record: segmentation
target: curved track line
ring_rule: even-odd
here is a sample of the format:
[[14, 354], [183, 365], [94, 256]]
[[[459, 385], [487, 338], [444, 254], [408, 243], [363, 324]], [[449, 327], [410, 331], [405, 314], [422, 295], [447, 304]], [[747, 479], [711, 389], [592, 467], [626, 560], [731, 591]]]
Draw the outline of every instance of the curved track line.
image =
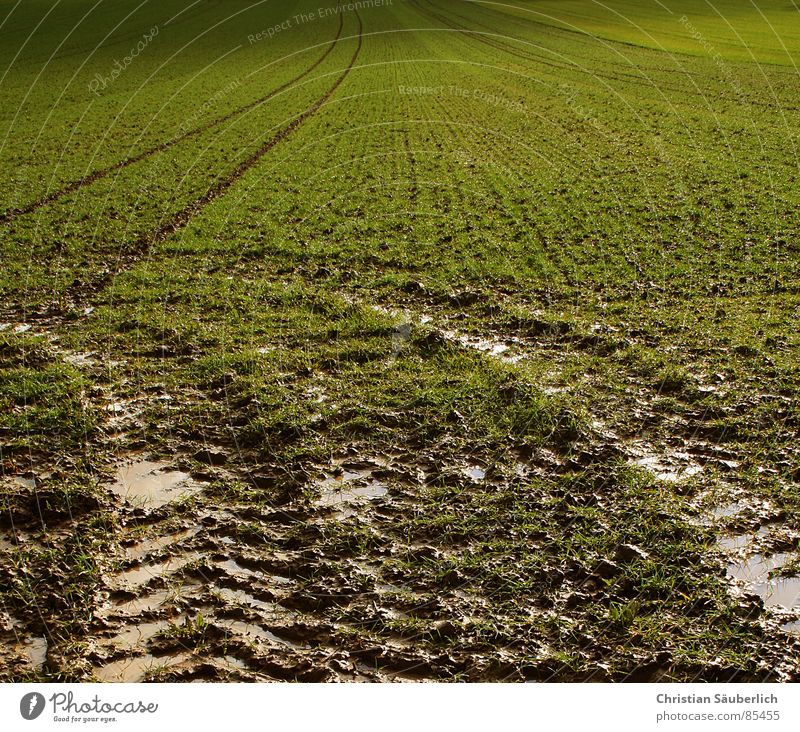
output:
[[313, 64], [300, 74], [271, 91], [266, 95], [211, 121], [169, 140], [105, 168], [96, 171], [82, 178], [70, 182], [58, 190], [19, 208], [10, 209], [0, 214], [0, 223], [10, 222], [20, 217], [34, 212], [44, 206], [108, 176], [113, 173], [143, 160], [157, 153], [162, 152], [185, 140], [205, 132], [241, 115], [267, 101], [304, 78], [320, 65], [329, 55], [340, 39], [343, 27], [343, 18], [340, 14], [337, 33], [331, 44]]
[[251, 155], [239, 164], [229, 176], [218, 182], [203, 195], [175, 214], [169, 222], [159, 227], [153, 232], [139, 238], [133, 248], [137, 250], [153, 243], [162, 241], [170, 235], [183, 227], [209, 204], [221, 196], [251, 168], [257, 164], [264, 155], [289, 135], [306, 120], [318, 111], [321, 106], [329, 99], [351, 71], [361, 50], [363, 41], [363, 25], [360, 17], [356, 11], [359, 25], [356, 50], [347, 66], [326, 93], [263, 144]]

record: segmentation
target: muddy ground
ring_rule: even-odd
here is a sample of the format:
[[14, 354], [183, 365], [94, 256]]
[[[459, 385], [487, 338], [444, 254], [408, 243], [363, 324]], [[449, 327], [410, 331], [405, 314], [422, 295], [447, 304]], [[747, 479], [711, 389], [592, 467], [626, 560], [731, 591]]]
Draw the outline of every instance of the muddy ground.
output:
[[[0, 216], [0, 679], [18, 681], [282, 680], [297, 681], [791, 681], [800, 671], [800, 503], [797, 194], [792, 115], [798, 107], [792, 67], [728, 58], [727, 74], [669, 18], [662, 50], [627, 39], [618, 44], [481, 5], [441, 0], [323, 18], [261, 44], [245, 43], [255, 19], [216, 1], [185, 15], [87, 111], [85, 95], [53, 92], [52, 79], [76, 79], [78, 47], [95, 48], [127, 18], [97, 14], [44, 78], [38, 49], [0, 48], [20, 76], [3, 155], [10, 173]], [[259, 27], [275, 27], [298, 10], [271, 3], [257, 5]], [[39, 40], [60, 50], [64, 27], [54, 14]], [[171, 18], [170, 2], [142, 8], [150, 28]], [[38, 5], [21, 4], [18, 28], [39, 28]], [[96, 69], [111, 68], [120, 48], [113, 43], [99, 50]], [[172, 60], [197, 39], [204, 52]], [[773, 31], [754, 40], [777, 53]]]
[[[291, 388], [314, 412], [303, 429], [286, 424], [272, 438], [296, 447], [270, 460], [270, 448], [249, 446], [243, 415], [254, 408], [235, 371], [176, 392], [160, 382], [141, 389], [141, 373], [123, 353], [68, 352], [59, 318], [43, 317], [29, 326], [9, 323], [4, 348], [8, 359], [67, 364], [83, 380], [79, 400], [87, 427], [81, 456], [58, 455], [30, 444], [4, 452], [2, 543], [4, 670], [5, 679], [399, 681], [440, 680], [787, 680], [796, 678], [800, 614], [796, 527], [772, 502], [753, 496], [741, 467], [750, 458], [709, 435], [713, 411], [686, 407], [673, 414], [658, 407], [666, 385], [639, 386], [595, 400], [578, 419], [566, 410], [539, 434], [517, 427], [504, 442], [488, 436], [472, 441], [461, 427], [471, 419], [454, 406], [435, 430], [425, 423], [425, 406], [372, 413], [378, 424], [341, 434], [331, 416], [347, 406], [333, 403], [348, 387], [332, 366], [326, 374], [305, 370]], [[347, 304], [385, 322], [383, 369], [414, 353], [513, 369], [544, 356], [557, 375], [570, 351], [607, 352], [610, 337], [598, 328], [579, 339], [565, 323], [538, 321], [512, 329], [484, 317], [480, 334], [465, 328], [470, 313], [417, 298], [394, 307]], [[143, 355], [165, 373], [182, 359], [177, 345], [163, 345]], [[577, 388], [544, 376], [534, 391], [556, 401]], [[217, 426], [180, 418], [188, 413], [203, 415], [207, 402], [216, 405]], [[718, 379], [692, 385], [692, 396], [703, 399], [723, 388]], [[322, 434], [335, 437], [313, 454], [298, 445]], [[526, 384], [506, 379], [504, 398], [512, 404]]]

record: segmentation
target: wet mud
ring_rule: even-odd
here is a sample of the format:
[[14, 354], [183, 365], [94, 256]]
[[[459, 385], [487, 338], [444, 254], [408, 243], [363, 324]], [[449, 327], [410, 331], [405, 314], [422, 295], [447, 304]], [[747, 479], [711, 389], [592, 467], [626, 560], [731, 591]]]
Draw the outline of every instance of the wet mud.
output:
[[[4, 659], [14, 679], [44, 673], [52, 677], [111, 682], [247, 680], [252, 681], [627, 680], [795, 678], [796, 670], [784, 661], [786, 638], [794, 638], [800, 624], [800, 580], [792, 570], [798, 538], [766, 502], [757, 502], [735, 483], [740, 457], [694, 435], [667, 440], [610, 426], [607, 413], [592, 416], [590, 430], [562, 452], [547, 446], [512, 449], [504, 463], [443, 440], [433, 445], [400, 443], [381, 451], [356, 441], [325, 460], [308, 460], [291, 468], [261, 462], [229, 444], [176, 444], [170, 455], [129, 449], [141, 420], [153, 402], [170, 403], [161, 393], [120, 400], [107, 390], [99, 392], [103, 438], [120, 444], [96, 472], [97, 506], [113, 516], [86, 604], [91, 612], [80, 619], [81, 646], [65, 648], [52, 633], [58, 592], [39, 598], [42, 621], [3, 615]], [[712, 668], [674, 657], [668, 647], [629, 655], [618, 645], [625, 614], [641, 600], [629, 577], [630, 569], [654, 563], [651, 545], [621, 541], [610, 554], [582, 560], [553, 554], [556, 532], [509, 524], [501, 507], [517, 500], [570, 526], [581, 527], [581, 514], [601, 507], [609, 513], [598, 525], [624, 520], [625, 495], [614, 495], [613, 471], [624, 468], [645, 474], [655, 495], [661, 488], [684, 501], [687, 526], [698, 525], [717, 538], [697, 560], [703, 572], [727, 574], [732, 603], [741, 603], [744, 620], [775, 634], [762, 653], [776, 659], [769, 671]], [[70, 512], [55, 515], [21, 503], [0, 535], [4, 574], [11, 577], [13, 552], [42, 543], [46, 528], [51, 545], [71, 521], [88, 521], [93, 511], [70, 504]], [[450, 324], [438, 331], [429, 317], [415, 325], [432, 330], [437, 341], [515, 367], [545, 341], [565, 337], [562, 328], [533, 328], [533, 336], [462, 336]], [[4, 478], [20, 494], [38, 495], [47, 483], [48, 470]], [[536, 492], [534, 480], [573, 480], [564, 491]], [[308, 387], [308, 400], [322, 404], [330, 399], [324, 387]], [[89, 356], [71, 358], [78, 366], [96, 369]], [[513, 590], [534, 576], [536, 592]], [[484, 558], [480, 571], [471, 568], [470, 556]], [[498, 579], [487, 578], [487, 565], [499, 567]], [[492, 548], [502, 534], [513, 543]], [[579, 661], [564, 661], [565, 645]], [[528, 620], [517, 614], [524, 598]], [[594, 476], [575, 483], [575, 474]]]

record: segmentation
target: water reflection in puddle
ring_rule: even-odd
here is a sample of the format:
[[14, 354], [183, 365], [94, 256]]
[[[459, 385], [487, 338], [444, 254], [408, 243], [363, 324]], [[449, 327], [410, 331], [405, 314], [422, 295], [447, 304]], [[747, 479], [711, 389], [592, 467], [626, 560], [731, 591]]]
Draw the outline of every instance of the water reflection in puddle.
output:
[[150, 654], [118, 660], [95, 669], [95, 675], [101, 682], [133, 683], [142, 681], [147, 673], [152, 673], [159, 669], [169, 668], [181, 664], [189, 658], [188, 654], [182, 654], [175, 656], [158, 658]]
[[64, 360], [71, 365], [78, 367], [84, 367], [94, 365], [95, 361], [93, 357], [94, 353], [68, 353], [64, 355]]
[[227, 573], [247, 577], [252, 577], [258, 579], [264, 579], [264, 574], [260, 572], [246, 568], [241, 565], [234, 559], [230, 559], [219, 563], [219, 566], [224, 569]]
[[729, 576], [744, 583], [749, 591], [760, 596], [766, 606], [779, 606], [790, 608], [800, 605], [800, 577], [778, 577], [770, 578], [770, 573], [781, 568], [793, 557], [789, 553], [779, 553], [770, 556], [755, 554], [740, 562], [729, 564], [727, 568]]
[[232, 667], [238, 670], [247, 670], [248, 668], [247, 664], [242, 660], [230, 655], [227, 655], [223, 657], [216, 659], [221, 665]]
[[715, 518], [720, 519], [734, 516], [742, 511], [747, 505], [743, 502], [736, 502], [715, 507], [711, 509], [711, 513]]
[[179, 586], [169, 588], [144, 596], [121, 602], [116, 603], [110, 608], [105, 609], [101, 614], [106, 615], [110, 612], [131, 616], [137, 616], [143, 613], [157, 610], [169, 601], [175, 602], [187, 596], [199, 586], [195, 583], [186, 583]]
[[659, 456], [643, 456], [632, 461], [633, 464], [643, 468], [649, 472], [658, 480], [670, 482], [676, 482], [696, 475], [703, 471], [700, 465], [689, 463], [682, 463], [676, 464], [664, 461]]
[[771, 529], [771, 525], [767, 524], [762, 526], [756, 531], [752, 533], [735, 535], [723, 536], [718, 537], [717, 542], [718, 547], [727, 553], [732, 554], [737, 553], [741, 550], [754, 544], [760, 538], [767, 536]]
[[176, 500], [193, 495], [201, 490], [201, 486], [192, 480], [189, 475], [177, 470], [169, 470], [167, 464], [146, 460], [142, 460], [119, 468], [117, 480], [111, 487], [114, 492], [128, 502], [138, 507], [155, 509]]
[[486, 474], [485, 470], [478, 466], [469, 466], [464, 469], [465, 474], [472, 479], [478, 481], [485, 479]]
[[718, 540], [718, 545], [724, 552], [734, 553], [751, 544], [753, 538], [749, 535], [741, 535], [721, 537]]
[[154, 578], [173, 573], [201, 557], [200, 553], [192, 553], [172, 557], [162, 562], [136, 567], [117, 574], [114, 579], [115, 584], [133, 588], [145, 584]]
[[453, 331], [442, 331], [442, 334], [449, 340], [456, 342], [463, 347], [481, 352], [499, 360], [509, 363], [517, 363], [523, 359], [523, 355], [512, 350], [512, 346], [518, 346], [520, 342], [517, 338], [511, 338], [504, 340], [497, 340], [466, 335], [457, 333]]
[[162, 606], [166, 601], [170, 593], [166, 590], [152, 594], [142, 598], [136, 598], [126, 602], [115, 605], [113, 610], [129, 615], [137, 615], [144, 612], [150, 612], [155, 610]]
[[190, 528], [175, 533], [150, 539], [144, 539], [129, 547], [125, 547], [125, 553], [126, 559], [133, 561], [141, 559], [151, 554], [158, 552], [171, 545], [196, 535], [202, 529], [199, 527]]
[[410, 593], [411, 591], [407, 588], [402, 587], [398, 585], [387, 583], [375, 583], [375, 590], [380, 593], [386, 593], [401, 594]]
[[35, 479], [21, 476], [15, 476], [11, 479], [16, 485], [22, 488], [32, 490], [36, 487], [36, 483]]
[[374, 500], [386, 495], [389, 491], [384, 484], [371, 477], [371, 470], [354, 471], [350, 470], [345, 470], [340, 474], [328, 477], [318, 485], [320, 495], [316, 502], [317, 506], [333, 508], [339, 508], [338, 517], [345, 517], [356, 513], [348, 505], [370, 500]]
[[48, 640], [44, 637], [33, 637], [26, 639], [23, 643], [24, 651], [28, 658], [30, 665], [35, 669], [40, 669], [46, 662], [48, 647]]
[[[781, 607], [789, 609], [800, 608], [800, 577], [779, 577], [771, 576], [795, 558], [795, 554], [787, 553], [766, 554], [762, 553], [752, 553], [752, 549], [762, 540], [774, 531], [776, 524], [764, 524], [755, 532], [736, 535], [718, 537], [717, 545], [732, 561], [728, 562], [726, 569], [728, 577], [744, 587], [747, 592], [760, 598], [766, 607]], [[718, 507], [710, 512], [715, 519], [727, 518], [741, 512], [745, 506], [742, 502], [735, 502]], [[800, 621], [783, 625], [782, 629], [788, 632], [800, 632]]]
[[258, 625], [237, 620], [222, 619], [213, 621], [214, 625], [242, 636], [246, 638], [250, 637], [262, 640], [274, 645], [279, 645], [291, 647], [299, 647], [297, 644], [276, 635]]
[[167, 629], [173, 624], [180, 624], [184, 617], [180, 617], [173, 621], [164, 620], [142, 623], [126, 627], [111, 638], [104, 642], [104, 645], [108, 645], [118, 649], [128, 651], [132, 650], [148, 641], [160, 632]]
[[242, 590], [236, 590], [225, 587], [219, 587], [214, 589], [218, 595], [226, 601], [231, 603], [259, 609], [274, 614], [279, 614], [283, 616], [290, 614], [275, 603], [265, 602], [258, 599]]

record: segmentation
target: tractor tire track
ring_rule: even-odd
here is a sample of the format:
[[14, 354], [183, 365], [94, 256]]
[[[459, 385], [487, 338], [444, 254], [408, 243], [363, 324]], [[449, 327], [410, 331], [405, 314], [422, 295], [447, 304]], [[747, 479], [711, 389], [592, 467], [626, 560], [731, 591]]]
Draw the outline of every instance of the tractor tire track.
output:
[[347, 66], [327, 92], [323, 95], [307, 109], [296, 117], [287, 125], [259, 147], [255, 152], [239, 164], [230, 175], [215, 184], [204, 194], [175, 214], [168, 223], [158, 227], [155, 231], [138, 239], [134, 246], [134, 254], [154, 243], [160, 242], [183, 227], [209, 204], [221, 196], [249, 170], [257, 164], [265, 154], [287, 137], [305, 121], [316, 113], [325, 102], [331, 97], [353, 68], [362, 48], [363, 38], [363, 26], [360, 16], [356, 13], [359, 25], [356, 50]]
[[[280, 130], [243, 161], [225, 178], [217, 182], [204, 194], [173, 215], [167, 222], [134, 240], [129, 251], [121, 252], [116, 266], [107, 269], [101, 274], [68, 287], [65, 294], [75, 307], [87, 305], [93, 297], [97, 297], [117, 275], [135, 264], [151, 245], [162, 241], [182, 228], [208, 205], [220, 197], [229, 189], [266, 154], [320, 109], [342, 83], [354, 66], [363, 45], [363, 22], [356, 12], [358, 22], [357, 47], [347, 66], [328, 90], [319, 99]], [[51, 310], [37, 313], [22, 312], [18, 306], [12, 305], [1, 310], [3, 317], [25, 321], [34, 320], [43, 328], [56, 328], [61, 321], [61, 315]]]
[[0, 223], [8, 223], [20, 217], [34, 212], [43, 207], [96, 182], [114, 173], [148, 158], [156, 154], [167, 150], [184, 141], [221, 125], [264, 103], [309, 75], [313, 71], [325, 60], [340, 40], [343, 27], [343, 18], [340, 14], [336, 36], [324, 52], [313, 64], [300, 74], [261, 97], [218, 118], [186, 132], [172, 139], [154, 146], [142, 152], [102, 169], [95, 171], [84, 177], [70, 182], [59, 189], [22, 207], [11, 209], [0, 214]]

